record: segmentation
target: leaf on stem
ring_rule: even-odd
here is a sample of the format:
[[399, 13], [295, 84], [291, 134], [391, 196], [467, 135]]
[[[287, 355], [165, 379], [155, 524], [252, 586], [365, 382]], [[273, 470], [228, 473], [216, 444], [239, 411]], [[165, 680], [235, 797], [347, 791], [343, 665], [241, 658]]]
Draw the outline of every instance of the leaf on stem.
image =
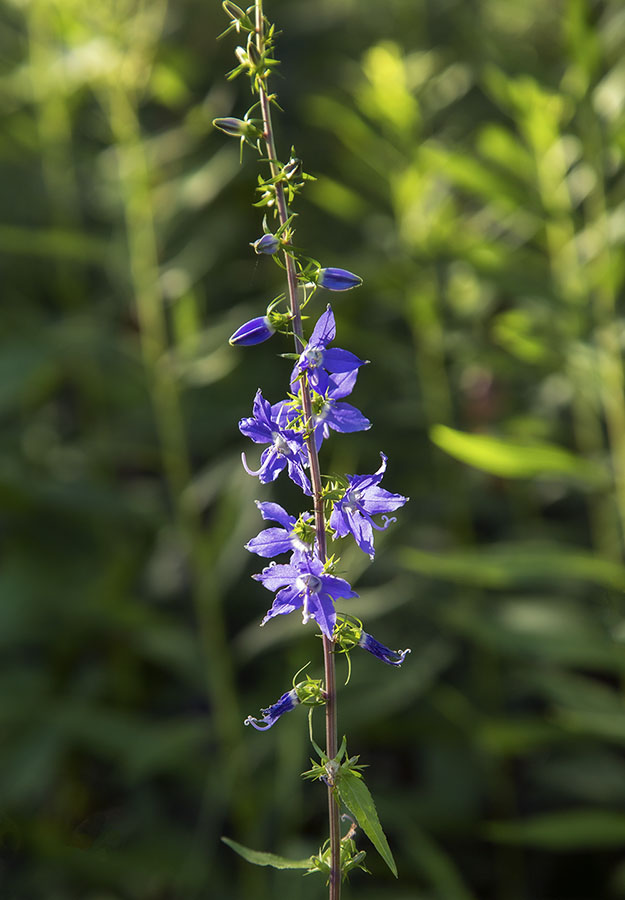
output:
[[337, 789], [341, 800], [356, 819], [359, 825], [373, 844], [382, 858], [396, 878], [398, 877], [397, 868], [391, 851], [380, 823], [374, 801], [362, 778], [351, 772], [345, 770], [337, 780]]
[[308, 869], [312, 866], [310, 858], [302, 860], [290, 860], [275, 854], [259, 851], [252, 850], [226, 837], [222, 836], [220, 840], [228, 846], [247, 861], [255, 865], [264, 866], [270, 866], [277, 869]]

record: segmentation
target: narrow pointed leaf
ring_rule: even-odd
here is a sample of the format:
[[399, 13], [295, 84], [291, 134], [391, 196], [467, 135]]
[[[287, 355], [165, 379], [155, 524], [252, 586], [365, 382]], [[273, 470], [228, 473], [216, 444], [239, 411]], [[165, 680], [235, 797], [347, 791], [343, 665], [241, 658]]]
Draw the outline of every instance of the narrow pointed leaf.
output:
[[337, 789], [341, 800], [356, 819], [358, 824], [369, 838], [396, 878], [398, 874], [396, 865], [391, 851], [381, 826], [373, 799], [363, 780], [350, 772], [341, 773], [337, 783]]
[[247, 861], [255, 865], [262, 866], [270, 866], [277, 869], [310, 869], [312, 864], [310, 859], [298, 860], [292, 860], [270, 853], [250, 849], [228, 838], [222, 836], [221, 840], [243, 858]]

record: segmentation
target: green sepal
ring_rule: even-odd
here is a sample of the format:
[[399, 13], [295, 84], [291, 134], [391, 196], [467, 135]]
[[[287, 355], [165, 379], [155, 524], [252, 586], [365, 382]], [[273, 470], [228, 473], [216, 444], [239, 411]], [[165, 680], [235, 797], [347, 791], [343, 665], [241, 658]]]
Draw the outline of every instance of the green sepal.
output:
[[336, 788], [341, 800], [357, 821], [359, 826], [371, 841], [380, 855], [396, 878], [398, 877], [396, 865], [391, 851], [381, 826], [373, 799], [361, 776], [350, 771], [342, 770], [336, 781]]
[[270, 853], [252, 850], [226, 837], [222, 836], [220, 840], [232, 849], [247, 861], [255, 865], [262, 866], [270, 866], [277, 869], [304, 869], [309, 870], [313, 865], [312, 857], [302, 860], [292, 860]]

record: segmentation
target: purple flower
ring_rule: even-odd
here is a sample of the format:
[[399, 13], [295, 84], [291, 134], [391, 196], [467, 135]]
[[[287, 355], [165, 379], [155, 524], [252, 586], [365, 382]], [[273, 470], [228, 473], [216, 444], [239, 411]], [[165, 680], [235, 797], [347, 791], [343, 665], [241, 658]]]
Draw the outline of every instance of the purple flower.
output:
[[371, 429], [371, 423], [357, 408], [350, 404], [337, 401], [350, 393], [357, 374], [356, 369], [353, 372], [339, 378], [332, 376], [328, 377], [329, 385], [324, 396], [313, 392], [313, 414], [315, 439], [317, 450], [321, 445], [322, 441], [330, 436], [330, 428], [340, 433], [351, 433]]
[[260, 238], [251, 244], [256, 254], [261, 255], [261, 254], [272, 255], [276, 253], [280, 246], [280, 241], [274, 234], [265, 234]]
[[273, 604], [261, 623], [262, 626], [270, 619], [278, 615], [287, 614], [302, 607], [302, 617], [305, 624], [312, 619], [317, 622], [322, 632], [331, 640], [336, 618], [334, 603], [338, 598], [352, 598], [358, 596], [346, 581], [333, 575], [324, 574], [323, 565], [319, 559], [295, 552], [289, 564], [274, 564], [267, 567], [253, 578], [263, 583], [264, 587], [271, 591], [277, 591]]
[[262, 731], [267, 730], [272, 727], [280, 716], [296, 707], [300, 702], [296, 689], [292, 689], [281, 696], [278, 701], [268, 708], [261, 710], [263, 716], [261, 720], [249, 715], [245, 720], [244, 725], [251, 725], [257, 730]]
[[339, 268], [323, 268], [318, 271], [317, 278], [317, 284], [321, 287], [334, 291], [345, 291], [362, 285], [362, 278], [346, 270]]
[[386, 469], [387, 457], [381, 452], [382, 464], [374, 475], [354, 476], [347, 476], [349, 485], [341, 499], [335, 502], [329, 523], [336, 533], [334, 537], [345, 537], [349, 532], [353, 535], [359, 547], [373, 559], [375, 554], [373, 543], [373, 529], [384, 530], [396, 519], [383, 516], [384, 524], [379, 526], [372, 520], [372, 515], [388, 513], [397, 509], [405, 504], [409, 498], [388, 492], [378, 486]]
[[407, 654], [411, 652], [410, 649], [399, 651], [395, 651], [388, 648], [382, 644], [366, 632], [362, 631], [357, 645], [375, 656], [382, 661], [390, 665], [398, 667], [402, 664]]
[[[296, 382], [299, 375], [307, 371], [310, 386], [320, 394], [324, 394], [330, 385], [328, 372], [342, 376], [335, 384], [344, 380], [349, 381], [346, 377], [366, 363], [349, 351], [337, 348], [328, 350], [328, 344], [334, 340], [336, 332], [335, 319], [330, 305], [320, 317], [315, 326], [305, 349], [301, 354], [292, 374], [291, 383], [293, 391], [297, 392]], [[355, 381], [355, 375], [349, 389], [343, 396], [351, 390]]]
[[231, 346], [250, 346], [258, 344], [267, 340], [275, 333], [275, 329], [267, 316], [260, 316], [249, 321], [244, 324], [230, 337], [229, 342]]
[[273, 406], [263, 398], [260, 388], [255, 395], [252, 417], [242, 419], [239, 423], [240, 432], [257, 443], [266, 443], [270, 445], [262, 452], [259, 470], [254, 471], [249, 468], [244, 454], [242, 454], [243, 465], [248, 474], [258, 476], [261, 483], [265, 484], [274, 481], [282, 470], [287, 466], [289, 476], [308, 496], [312, 494], [310, 483], [304, 471], [304, 467], [307, 463], [307, 454], [302, 434], [290, 428], [282, 411], [284, 406], [282, 402]]
[[[278, 522], [281, 527], [274, 527], [263, 530], [244, 546], [247, 550], [265, 558], [271, 558], [283, 553], [297, 551], [304, 553], [309, 553], [312, 547], [312, 542], [307, 544], [296, 531], [297, 519], [289, 514], [277, 503], [256, 501], [256, 505], [261, 513], [263, 519]], [[306, 513], [301, 518], [307, 521], [313, 520], [312, 514]], [[314, 528], [311, 524], [312, 539], [314, 543]]]

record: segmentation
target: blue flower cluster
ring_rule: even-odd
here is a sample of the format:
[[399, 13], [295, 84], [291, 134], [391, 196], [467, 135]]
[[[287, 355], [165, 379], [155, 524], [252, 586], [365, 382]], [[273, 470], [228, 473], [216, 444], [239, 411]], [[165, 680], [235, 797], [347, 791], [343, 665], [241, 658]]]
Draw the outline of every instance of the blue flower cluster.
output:
[[[264, 398], [260, 389], [256, 393], [251, 416], [241, 419], [239, 430], [256, 444], [264, 445], [257, 469], [250, 468], [245, 453], [241, 456], [245, 470], [264, 484], [274, 481], [284, 469], [306, 496], [313, 497], [309, 475], [310, 461], [307, 443], [312, 435], [317, 451], [333, 430], [339, 433], [363, 431], [371, 427], [370, 421], [355, 407], [344, 401], [354, 388], [359, 370], [366, 362], [349, 351], [332, 346], [336, 333], [334, 314], [329, 304], [316, 323], [305, 347], [295, 362], [290, 379], [291, 397], [274, 404]], [[245, 545], [249, 551], [272, 561], [253, 578], [276, 596], [261, 624], [277, 616], [300, 610], [303, 623], [314, 621], [323, 634], [341, 647], [342, 628], [337, 625], [336, 602], [358, 596], [347, 581], [334, 574], [334, 557], [331, 565], [320, 558], [313, 512], [305, 511], [295, 517], [277, 503], [256, 501], [263, 520], [276, 524], [262, 530]], [[406, 503], [407, 498], [381, 488], [380, 483], [386, 469], [387, 457], [381, 452], [381, 466], [371, 475], [349, 475], [324, 490], [323, 500], [326, 512], [326, 528], [334, 540], [351, 535], [360, 549], [374, 559], [374, 530], [385, 530], [396, 519], [388, 516]], [[408, 652], [391, 650], [361, 630], [348, 648], [361, 647], [389, 665], [400, 666]], [[295, 708], [299, 701], [295, 691], [290, 691], [264, 712], [261, 721], [250, 716], [245, 722], [260, 730], [268, 729], [285, 712]], [[311, 393], [312, 421], [304, 416], [303, 390]], [[340, 280], [342, 270], [321, 270], [331, 273], [327, 278]], [[277, 562], [275, 558], [289, 554], [288, 562]], [[248, 322], [251, 335], [255, 326]]]

